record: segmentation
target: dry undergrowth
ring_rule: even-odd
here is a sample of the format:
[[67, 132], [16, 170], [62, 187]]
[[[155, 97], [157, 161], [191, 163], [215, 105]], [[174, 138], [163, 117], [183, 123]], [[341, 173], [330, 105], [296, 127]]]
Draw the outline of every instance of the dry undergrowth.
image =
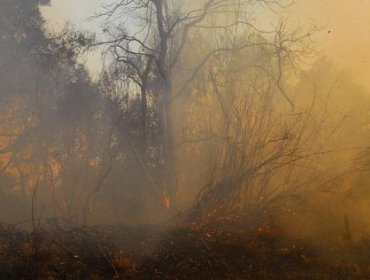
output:
[[337, 248], [314, 245], [298, 240], [285, 239], [278, 231], [266, 226], [253, 230], [246, 230], [236, 227], [221, 228], [199, 227], [194, 225], [172, 229], [151, 226], [133, 227], [121, 226], [93, 228], [49, 227], [30, 232], [7, 226], [0, 229], [0, 279], [262, 279], [370, 279], [370, 243], [364, 241], [354, 244], [348, 244]]

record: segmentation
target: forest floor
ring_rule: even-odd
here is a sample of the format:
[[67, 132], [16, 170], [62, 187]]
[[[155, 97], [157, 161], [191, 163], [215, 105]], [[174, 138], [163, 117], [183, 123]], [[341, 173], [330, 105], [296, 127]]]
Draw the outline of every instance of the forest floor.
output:
[[356, 244], [352, 243], [335, 248], [310, 244], [301, 241], [284, 238], [277, 231], [267, 227], [246, 231], [237, 226], [218, 228], [204, 228], [193, 226], [179, 227], [170, 229], [162, 226], [114, 226], [77, 228], [56, 224], [30, 231], [21, 230], [11, 226], [3, 226], [0, 230], [0, 279], [163, 279], [251, 279], [255, 280], [284, 279], [370, 279], [370, 242], [362, 241]]

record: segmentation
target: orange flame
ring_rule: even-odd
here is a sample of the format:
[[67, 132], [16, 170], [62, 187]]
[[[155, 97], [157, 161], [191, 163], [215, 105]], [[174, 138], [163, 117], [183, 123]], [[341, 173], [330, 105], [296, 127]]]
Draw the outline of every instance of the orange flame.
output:
[[168, 211], [169, 207], [170, 209], [170, 196], [169, 195], [165, 195], [164, 198], [163, 203], [164, 201], [164, 205]]

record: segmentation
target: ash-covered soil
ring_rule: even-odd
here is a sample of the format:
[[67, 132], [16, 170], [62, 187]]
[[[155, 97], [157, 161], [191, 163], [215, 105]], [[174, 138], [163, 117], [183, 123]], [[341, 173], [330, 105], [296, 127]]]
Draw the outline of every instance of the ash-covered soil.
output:
[[157, 226], [119, 226], [77, 227], [55, 224], [29, 231], [19, 229], [13, 226], [2, 226], [0, 232], [0, 279], [176, 279], [247, 279], [256, 280], [283, 279], [370, 279], [370, 242], [344, 243], [340, 246], [328, 246], [307, 243], [301, 240], [294, 240], [283, 237], [278, 231], [268, 227], [246, 230], [241, 227], [198, 227], [194, 225], [173, 227]]

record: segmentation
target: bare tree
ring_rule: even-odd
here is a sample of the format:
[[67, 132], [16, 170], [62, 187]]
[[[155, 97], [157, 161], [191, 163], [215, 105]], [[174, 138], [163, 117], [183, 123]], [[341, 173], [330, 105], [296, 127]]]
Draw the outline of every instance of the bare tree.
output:
[[[289, 54], [288, 43], [292, 44], [303, 39], [307, 34], [301, 36], [283, 37], [284, 30], [282, 26], [277, 32], [260, 30], [254, 23], [250, 15], [256, 5], [277, 5], [281, 7], [290, 3], [285, 1], [243, 0], [210, 0], [198, 2], [190, 1], [151, 0], [133, 1], [124, 0], [105, 8], [105, 12], [98, 16], [106, 16], [107, 26], [105, 30], [110, 39], [98, 44], [109, 44], [120, 66], [116, 67], [122, 76], [132, 81], [134, 85], [138, 87], [141, 97], [142, 119], [142, 135], [146, 140], [148, 133], [148, 106], [158, 105], [157, 111], [162, 135], [162, 142], [161, 146], [164, 165], [164, 192], [169, 193], [173, 199], [176, 188], [176, 177], [175, 122], [176, 101], [191, 94], [191, 88], [195, 80], [214, 57], [221, 56], [230, 52], [238, 52], [258, 46], [269, 50], [273, 48], [276, 56], [282, 58]], [[244, 35], [235, 40], [226, 40], [221, 44], [209, 45], [209, 48], [192, 63], [188, 63], [184, 54], [192, 50], [196, 52], [200, 42], [192, 39], [195, 35], [201, 33], [204, 41], [212, 37], [207, 37], [206, 33], [217, 34], [225, 34], [224, 38], [235, 32]], [[282, 61], [280, 65], [280, 74], [274, 76], [276, 85], [292, 107], [294, 105], [282, 87]], [[127, 21], [131, 22], [126, 27], [121, 24]]]

